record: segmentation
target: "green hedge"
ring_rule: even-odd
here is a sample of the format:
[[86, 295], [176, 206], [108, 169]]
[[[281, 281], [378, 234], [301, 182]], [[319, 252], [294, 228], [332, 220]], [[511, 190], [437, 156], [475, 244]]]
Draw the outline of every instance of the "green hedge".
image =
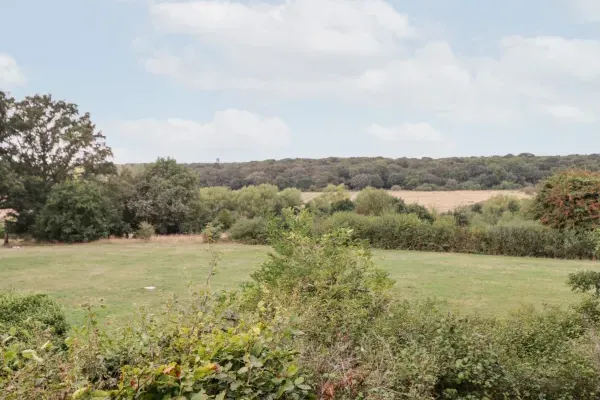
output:
[[531, 221], [523, 221], [492, 226], [474, 227], [457, 226], [453, 217], [441, 217], [432, 224], [420, 219], [414, 214], [387, 214], [380, 216], [365, 216], [354, 213], [336, 213], [328, 219], [322, 221], [317, 228], [319, 233], [330, 231], [336, 228], [352, 228], [355, 238], [366, 240], [375, 248], [390, 249], [449, 252], [497, 255], [578, 259], [590, 259], [595, 257], [596, 244], [592, 234], [572, 231], [559, 231]]

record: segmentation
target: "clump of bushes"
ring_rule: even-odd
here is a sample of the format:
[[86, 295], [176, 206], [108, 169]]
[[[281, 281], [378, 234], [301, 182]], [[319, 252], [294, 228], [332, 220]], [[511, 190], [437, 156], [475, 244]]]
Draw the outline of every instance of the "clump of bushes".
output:
[[358, 193], [355, 200], [355, 210], [358, 214], [365, 215], [381, 215], [389, 212], [393, 212], [397, 203], [402, 201], [389, 194], [386, 190], [381, 189], [367, 188]]
[[269, 221], [265, 218], [256, 218], [250, 219], [244, 218], [240, 218], [231, 228], [229, 232], [229, 236], [233, 240], [248, 244], [266, 244], [267, 242], [269, 230]]

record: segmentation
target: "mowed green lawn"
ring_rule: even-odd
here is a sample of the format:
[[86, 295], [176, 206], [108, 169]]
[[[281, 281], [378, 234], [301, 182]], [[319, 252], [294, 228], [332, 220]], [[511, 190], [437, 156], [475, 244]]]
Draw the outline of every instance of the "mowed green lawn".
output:
[[[206, 245], [195, 243], [141, 242], [25, 247], [18, 249], [0, 249], [0, 289], [10, 289], [21, 292], [42, 292], [50, 294], [64, 306], [72, 322], [79, 322], [83, 314], [79, 305], [88, 302], [96, 303], [102, 298], [107, 307], [103, 314], [118, 319], [128, 318], [137, 306], [159, 306], [174, 293], [185, 298], [189, 295], [189, 282], [198, 288], [202, 287], [209, 268], [210, 255]], [[418, 299], [435, 298], [445, 302], [447, 307], [465, 312], [493, 313], [502, 315], [523, 305], [540, 306], [544, 304], [567, 306], [579, 298], [564, 285], [568, 274], [579, 269], [600, 269], [600, 262], [573, 261], [398, 251], [375, 251], [374, 258], [375, 263], [384, 268], [396, 281], [395, 292], [400, 298]], [[269, 250], [265, 247], [234, 244], [219, 244], [212, 247], [222, 256], [212, 283], [214, 289], [233, 288], [249, 278], [249, 274], [261, 264]], [[154, 291], [145, 290], [145, 286], [156, 286]]]

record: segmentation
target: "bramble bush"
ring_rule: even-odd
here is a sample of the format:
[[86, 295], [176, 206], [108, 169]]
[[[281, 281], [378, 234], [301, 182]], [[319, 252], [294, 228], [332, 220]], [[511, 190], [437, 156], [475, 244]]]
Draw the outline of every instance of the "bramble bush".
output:
[[600, 226], [600, 173], [583, 170], [571, 169], [554, 174], [540, 184], [534, 203], [534, 215], [544, 224], [559, 229], [594, 230]]

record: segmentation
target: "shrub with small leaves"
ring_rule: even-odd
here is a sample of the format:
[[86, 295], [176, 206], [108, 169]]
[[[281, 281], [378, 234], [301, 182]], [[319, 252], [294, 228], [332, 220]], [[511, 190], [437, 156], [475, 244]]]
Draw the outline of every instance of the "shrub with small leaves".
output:
[[241, 218], [232, 226], [229, 232], [231, 239], [237, 241], [249, 244], [267, 244], [269, 225], [267, 219], [256, 217], [252, 219]]
[[148, 241], [155, 235], [155, 229], [153, 225], [149, 223], [144, 221], [145, 222], [141, 222], [139, 228], [136, 230], [135, 235], [136, 238]]

